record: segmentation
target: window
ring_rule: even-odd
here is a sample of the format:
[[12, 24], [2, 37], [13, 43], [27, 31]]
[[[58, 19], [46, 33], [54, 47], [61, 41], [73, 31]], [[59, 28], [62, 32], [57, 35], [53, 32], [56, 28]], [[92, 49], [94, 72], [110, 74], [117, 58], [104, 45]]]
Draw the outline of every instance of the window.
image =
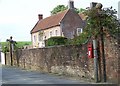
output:
[[36, 42], [36, 36], [34, 35], [33, 41]]
[[81, 28], [77, 28], [77, 36], [79, 36], [83, 31], [83, 29]]
[[39, 33], [38, 39], [39, 37], [39, 41], [42, 41], [43, 39], [43, 35], [42, 37]]
[[57, 37], [58, 32], [59, 31], [55, 30], [55, 34]]
[[38, 37], [39, 41], [43, 41], [43, 37], [44, 33], [43, 31], [40, 31]]
[[52, 37], [52, 31], [50, 31], [50, 37]]

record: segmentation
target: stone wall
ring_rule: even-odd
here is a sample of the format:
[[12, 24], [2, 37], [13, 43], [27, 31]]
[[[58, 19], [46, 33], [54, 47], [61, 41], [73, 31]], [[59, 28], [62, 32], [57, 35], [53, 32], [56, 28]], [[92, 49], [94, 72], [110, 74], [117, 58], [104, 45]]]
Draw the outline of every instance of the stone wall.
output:
[[[22, 68], [30, 69], [40, 71], [54, 73], [72, 76], [76, 76], [80, 78], [83, 78], [88, 79], [91, 81], [95, 80], [94, 79], [94, 59], [92, 58], [88, 58], [87, 55], [87, 44], [83, 44], [85, 45], [73, 46], [74, 45], [65, 46], [60, 46], [45, 48], [30, 49], [26, 49], [18, 50], [17, 52], [13, 53], [13, 64]], [[118, 83], [120, 71], [119, 70], [119, 57], [118, 59], [119, 47], [118, 41], [113, 38], [105, 38], [105, 45], [104, 43], [105, 48], [105, 52], [106, 68], [107, 81], [110, 82]], [[99, 57], [99, 79], [100, 77], [102, 82], [103, 80], [103, 63], [101, 57]], [[7, 60], [9, 60], [9, 53], [7, 53]], [[9, 63], [11, 62], [7, 61], [9, 65]]]
[[72, 76], [87, 77], [91, 78], [89, 79], [94, 78], [93, 63], [93, 59], [91, 59], [87, 58], [87, 52], [86, 48], [87, 49], [85, 45], [82, 46], [61, 46], [49, 48], [44, 48], [25, 50], [20, 50], [16, 53], [19, 53], [17, 54], [19, 58], [19, 66], [23, 68], [33, 69], [34, 70], [38, 70], [46, 72], [50, 72], [55, 73], [68, 75]]
[[115, 37], [106, 37], [108, 38], [104, 38], [106, 39], [104, 43], [106, 44], [104, 44], [105, 48], [105, 52], [106, 64], [106, 68], [107, 80], [111, 81], [112, 82], [118, 82], [119, 83], [118, 79], [119, 81], [120, 79], [120, 66], [119, 65], [120, 61], [119, 63], [120, 59], [119, 55], [120, 49], [119, 40], [114, 38]]

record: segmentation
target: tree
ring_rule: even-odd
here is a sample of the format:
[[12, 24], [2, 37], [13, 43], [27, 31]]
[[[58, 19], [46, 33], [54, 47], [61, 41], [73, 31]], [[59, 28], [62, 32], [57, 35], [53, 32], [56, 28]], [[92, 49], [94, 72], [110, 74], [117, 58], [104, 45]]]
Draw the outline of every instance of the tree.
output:
[[79, 9], [79, 13], [84, 13], [85, 11], [85, 9], [81, 8]]
[[[103, 8], [102, 10], [102, 4], [98, 3], [96, 6], [96, 7], [90, 9], [88, 8], [85, 13], [88, 17], [86, 21], [87, 21], [86, 30], [91, 33], [91, 36], [94, 37], [94, 41], [96, 41], [96, 38], [99, 36], [101, 40], [99, 40], [100, 46], [102, 46], [98, 48], [100, 48], [100, 58], [102, 58], [103, 70], [102, 68], [103, 74], [104, 82], [106, 82], [106, 62], [104, 48], [104, 34], [115, 35], [119, 33], [120, 25], [115, 14], [117, 13], [115, 9], [112, 9], [112, 7], [108, 8]], [[96, 83], [98, 80], [98, 67], [95, 66], [95, 67], [96, 72], [95, 70]], [[94, 62], [95, 64], [93, 65], [97, 65], [98, 64], [98, 60], [99, 59], [95, 58]], [[95, 52], [95, 47], [94, 45], [94, 51]], [[95, 53], [93, 54], [95, 55], [94, 56], [97, 54]]]
[[51, 12], [52, 16], [54, 14], [58, 14], [56, 13], [61, 12], [67, 9], [68, 8], [63, 5], [59, 5], [55, 7]]
[[[51, 11], [51, 15], [58, 14], [56, 13], [61, 12], [69, 8], [68, 7], [68, 6], [63, 5], [59, 5], [57, 6]], [[80, 8], [81, 9], [75, 8], [75, 11], [78, 13], [83, 13], [85, 10], [86, 9]]]
[[86, 29], [92, 34], [90, 35], [97, 36], [100, 32], [101, 28], [104, 28], [104, 30], [107, 30], [105, 31], [112, 35], [118, 34], [119, 33], [118, 30], [120, 27], [119, 23], [115, 14], [116, 14], [116, 10], [114, 8], [113, 10], [111, 6], [110, 8], [104, 8], [100, 10], [95, 8], [89, 9], [89, 8], [84, 12], [88, 17], [86, 21], [87, 21]]

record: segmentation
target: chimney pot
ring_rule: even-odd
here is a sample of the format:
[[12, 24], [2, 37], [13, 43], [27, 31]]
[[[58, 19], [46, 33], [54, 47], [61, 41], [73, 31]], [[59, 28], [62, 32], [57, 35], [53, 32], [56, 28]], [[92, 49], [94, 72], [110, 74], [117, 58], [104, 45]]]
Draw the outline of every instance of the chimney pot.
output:
[[38, 14], [38, 18], [39, 20], [43, 19], [43, 14]]

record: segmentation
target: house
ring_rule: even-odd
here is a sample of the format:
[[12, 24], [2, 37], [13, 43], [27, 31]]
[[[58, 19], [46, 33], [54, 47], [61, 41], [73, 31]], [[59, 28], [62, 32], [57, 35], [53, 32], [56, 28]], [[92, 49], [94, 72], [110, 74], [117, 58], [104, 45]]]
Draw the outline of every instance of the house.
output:
[[46, 40], [51, 37], [56, 36], [61, 36], [72, 39], [75, 36], [79, 35], [82, 31], [84, 26], [84, 22], [83, 21], [79, 15], [79, 14], [76, 13], [74, 9], [74, 2], [71, 0], [70, 0], [68, 5], [68, 9], [64, 11], [54, 15], [52, 15], [48, 17], [43, 19], [43, 15], [41, 14], [38, 15], [39, 20], [38, 21], [31, 31], [31, 36], [33, 47], [33, 48], [44, 47], [45, 47], [45, 40]]

